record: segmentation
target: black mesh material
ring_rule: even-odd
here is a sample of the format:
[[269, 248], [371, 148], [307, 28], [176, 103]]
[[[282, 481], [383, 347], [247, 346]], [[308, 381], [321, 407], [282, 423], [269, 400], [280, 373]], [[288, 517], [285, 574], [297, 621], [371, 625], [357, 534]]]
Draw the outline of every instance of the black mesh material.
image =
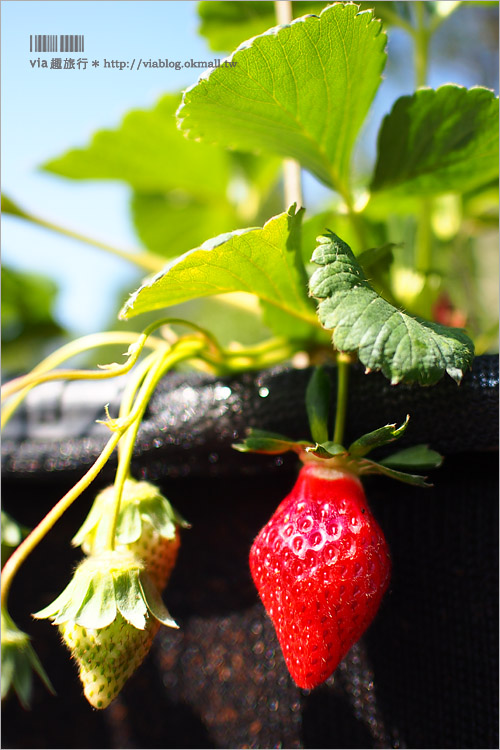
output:
[[[393, 581], [373, 625], [324, 685], [310, 692], [296, 688], [289, 677], [272, 626], [259, 601], [249, 574], [247, 559], [251, 541], [293, 484], [295, 474], [284, 466], [262, 476], [204, 479], [189, 478], [166, 481], [164, 491], [193, 527], [184, 533], [179, 560], [164, 598], [181, 629], [160, 631], [150, 654], [118, 698], [105, 712], [93, 711], [83, 698], [74, 666], [60, 643], [56, 628], [45, 622], [34, 624], [27, 615], [52, 599], [67, 582], [76, 553], [67, 544], [86, 513], [96, 488], [72, 509], [21, 569], [11, 595], [11, 611], [17, 622], [34, 636], [35, 645], [59, 694], [55, 699], [36, 681], [33, 710], [27, 714], [11, 698], [4, 707], [2, 730], [4, 748], [294, 748], [498, 748], [498, 453], [458, 453], [433, 474], [434, 489], [416, 489], [382, 478], [370, 478], [364, 483], [372, 509], [384, 530], [393, 556]], [[67, 487], [22, 482], [23, 502], [19, 502], [19, 488], [11, 478], [4, 481], [4, 507], [24, 523], [33, 525]]]

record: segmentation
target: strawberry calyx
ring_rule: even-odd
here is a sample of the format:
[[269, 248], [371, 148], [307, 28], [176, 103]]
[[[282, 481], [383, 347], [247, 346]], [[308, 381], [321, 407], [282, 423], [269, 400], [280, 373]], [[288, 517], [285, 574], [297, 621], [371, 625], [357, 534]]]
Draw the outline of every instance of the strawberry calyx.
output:
[[366, 458], [367, 454], [376, 449], [395, 441], [404, 434], [410, 419], [409, 414], [404, 423], [398, 427], [394, 424], [389, 424], [365, 434], [346, 447], [332, 441], [316, 442], [304, 440], [296, 441], [280, 434], [257, 430], [248, 430], [247, 436], [241, 443], [232, 445], [239, 452], [252, 452], [276, 455], [291, 451], [296, 452], [303, 463], [318, 462], [326, 467], [347, 472], [355, 476], [370, 474], [381, 474], [412, 485], [424, 487], [433, 486], [426, 481], [427, 477], [402, 469], [427, 470], [440, 466], [443, 460], [442, 456], [425, 445], [421, 444], [407, 448], [377, 461]]
[[82, 627], [97, 630], [107, 627], [120, 615], [131, 625], [138, 630], [144, 630], [151, 617], [167, 627], [178, 627], [166, 608], [159, 593], [144, 568], [144, 563], [138, 558], [127, 550], [121, 549], [97, 553], [84, 559], [76, 569], [71, 581], [61, 594], [50, 604], [33, 615], [37, 619], [50, 618], [56, 626], [70, 622]]
[[[131, 478], [125, 481], [122, 494], [116, 530], [116, 545], [128, 545], [138, 541], [146, 527], [155, 531], [164, 539], [175, 539], [178, 527], [186, 528], [190, 526], [160, 492], [156, 486], [146, 481], [138, 481]], [[99, 492], [86, 519], [72, 540], [73, 546], [81, 546], [86, 555], [106, 550], [107, 542], [108, 519], [113, 510], [115, 499], [116, 486], [112, 485]]]
[[[442, 456], [423, 444], [413, 446], [386, 457], [377, 462], [366, 458], [367, 453], [398, 440], [405, 432], [409, 422], [410, 416], [398, 427], [395, 423], [386, 425], [363, 435], [350, 444], [347, 448], [341, 444], [343, 432], [343, 418], [336, 421], [333, 437], [330, 441], [328, 427], [330, 407], [331, 384], [328, 376], [322, 367], [316, 367], [313, 372], [308, 384], [305, 396], [306, 408], [312, 440], [294, 440], [280, 434], [253, 429], [247, 431], [247, 436], [243, 442], [232, 446], [241, 452], [254, 452], [268, 454], [280, 454], [290, 451], [297, 453], [303, 464], [318, 460], [323, 466], [346, 472], [354, 476], [369, 474], [381, 474], [406, 483], [423, 487], [433, 486], [426, 482], [427, 477], [404, 470], [426, 470], [439, 467], [443, 460]], [[342, 377], [341, 367], [346, 364], [343, 358], [339, 355], [339, 366], [338, 383], [342, 384]], [[340, 394], [344, 397], [337, 400], [337, 411], [341, 410], [341, 404], [345, 401], [346, 391], [340, 388]], [[338, 429], [341, 422], [342, 429]]]
[[1, 696], [3, 700], [12, 689], [16, 693], [22, 706], [26, 709], [30, 708], [32, 689], [32, 672], [37, 673], [49, 692], [55, 696], [55, 691], [37, 655], [30, 642], [30, 636], [19, 629], [15, 624], [7, 611], [2, 607], [1, 616], [1, 660], [2, 664], [1, 683]]

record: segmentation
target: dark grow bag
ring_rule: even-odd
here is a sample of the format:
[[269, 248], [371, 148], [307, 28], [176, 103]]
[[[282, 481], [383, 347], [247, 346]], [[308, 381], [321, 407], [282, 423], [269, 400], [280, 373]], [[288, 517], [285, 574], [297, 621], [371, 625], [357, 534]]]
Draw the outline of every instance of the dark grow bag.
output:
[[[393, 560], [392, 583], [373, 625], [323, 686], [313, 691], [298, 690], [289, 677], [272, 626], [258, 598], [248, 570], [248, 551], [255, 536], [293, 484], [297, 468], [296, 458], [241, 455], [230, 448], [250, 425], [300, 438], [309, 437], [303, 395], [310, 371], [284, 368], [232, 378], [171, 374], [163, 380], [152, 399], [140, 432], [134, 465], [136, 476], [155, 480], [193, 528], [185, 532], [178, 562], [164, 598], [180, 627], [178, 631], [162, 628], [147, 659], [109, 708], [99, 713], [85, 703], [74, 666], [54, 627], [45, 621], [34, 624], [29, 615], [61, 592], [79, 555], [69, 544], [98, 490], [113, 478], [111, 464], [21, 568], [12, 590], [10, 608], [16, 623], [34, 637], [34, 644], [59, 695], [53, 699], [35, 677], [33, 710], [26, 714], [12, 697], [3, 706], [3, 746], [7, 748], [497, 748], [498, 740], [498, 359], [492, 355], [477, 358], [459, 388], [447, 377], [433, 388], [391, 387], [383, 377], [355, 370], [351, 380], [347, 440], [389, 422], [402, 422], [409, 412], [410, 424], [398, 447], [424, 442], [447, 456], [443, 466], [432, 473], [433, 489], [422, 490], [379, 477], [365, 479], [367, 497], [389, 543]], [[105, 403], [118, 404], [117, 385], [111, 381], [104, 385], [70, 384], [38, 387], [8, 426], [3, 441], [3, 507], [25, 525], [32, 527], [88, 467], [106, 440], [107, 430], [94, 424]]]

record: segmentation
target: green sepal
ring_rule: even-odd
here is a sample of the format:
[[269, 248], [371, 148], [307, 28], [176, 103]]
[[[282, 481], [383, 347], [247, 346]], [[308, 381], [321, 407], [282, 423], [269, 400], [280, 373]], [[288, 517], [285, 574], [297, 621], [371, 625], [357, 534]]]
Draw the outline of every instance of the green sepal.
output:
[[[98, 629], [106, 627], [112, 623], [115, 619], [117, 610], [114, 592], [113, 577], [111, 573], [101, 573], [97, 576], [96, 573], [90, 581], [85, 597], [75, 617], [69, 617], [83, 627], [88, 628]], [[67, 614], [65, 620], [67, 622]]]
[[305, 450], [307, 453], [312, 454], [319, 458], [326, 459], [341, 455], [347, 455], [347, 451], [345, 447], [339, 444], [334, 443], [330, 441], [325, 441], [325, 442], [311, 446], [306, 447]]
[[119, 513], [116, 529], [116, 539], [118, 543], [125, 544], [132, 543], [140, 538], [142, 526], [141, 512], [135, 503], [123, 503]]
[[114, 577], [114, 590], [116, 601], [116, 605], [118, 610], [125, 620], [141, 631], [145, 629], [148, 609], [143, 597], [139, 581], [139, 571], [134, 571], [133, 575], [121, 574]]
[[298, 453], [302, 452], [306, 446], [312, 445], [307, 441], [293, 441], [283, 435], [262, 430], [250, 429], [247, 436], [241, 444], [233, 444], [233, 448], [241, 452], [253, 452], [274, 455], [292, 451]]
[[428, 470], [437, 468], [441, 466], [443, 462], [443, 456], [431, 449], [426, 444], [421, 444], [404, 449], [385, 458], [378, 462], [385, 467], [401, 469], [411, 469]]
[[137, 580], [142, 591], [142, 594], [147, 605], [148, 610], [152, 616], [165, 626], [177, 629], [178, 625], [173, 619], [165, 606], [160, 594], [156, 587], [155, 587], [148, 574], [144, 571]]
[[[61, 613], [64, 607], [69, 607], [73, 601], [73, 593], [76, 593], [78, 587], [78, 583], [75, 576], [56, 599], [44, 608], [33, 614], [33, 617], [40, 619], [51, 618], [56, 616]], [[81, 598], [78, 598], [78, 607], [80, 606]], [[74, 603], [75, 611], [75, 615], [78, 610]]]
[[82, 627], [97, 630], [108, 626], [115, 621], [118, 612], [131, 625], [139, 630], [145, 630], [150, 615], [163, 624], [172, 627], [177, 627], [164, 605], [159, 594], [145, 572], [143, 564], [133, 555], [125, 550], [117, 550], [97, 554], [85, 559], [76, 570], [73, 579], [59, 597], [49, 606], [33, 615], [37, 618], [51, 618], [57, 626], [71, 621]]
[[328, 441], [328, 420], [330, 403], [331, 385], [330, 379], [322, 367], [316, 367], [309, 381], [306, 391], [306, 405], [311, 435], [314, 441], [320, 445]]
[[358, 466], [358, 472], [360, 475], [369, 474], [379, 474], [387, 476], [397, 480], [414, 486], [425, 487], [432, 487], [433, 485], [425, 481], [428, 478], [392, 469], [380, 463], [375, 462], [368, 459], [360, 459]]
[[[118, 545], [132, 544], [140, 538], [143, 530], [143, 523], [148, 523], [163, 537], [167, 539], [175, 538], [177, 526], [188, 528], [190, 526], [171, 505], [167, 499], [162, 495], [156, 486], [148, 482], [126, 479], [123, 489], [116, 529], [116, 541]], [[96, 553], [105, 549], [107, 545], [108, 523], [114, 508], [115, 496], [115, 488], [113, 485], [104, 489], [98, 494], [86, 519], [72, 540], [74, 546], [80, 545], [87, 554]]]
[[[72, 580], [57, 599], [51, 604], [33, 615], [36, 619], [51, 618], [56, 626], [71, 621], [85, 628], [100, 629], [110, 625], [116, 617], [117, 607], [115, 588], [115, 580], [120, 580], [120, 586], [134, 588], [134, 581], [143, 567], [142, 562], [126, 551], [115, 550], [101, 553], [85, 558], [76, 569]], [[135, 605], [138, 614], [144, 610], [144, 603], [136, 598]]]
[[408, 424], [410, 418], [408, 414], [405, 421], [398, 429], [395, 423], [386, 425], [362, 436], [352, 443], [349, 447], [348, 451], [351, 456], [356, 457], [363, 457], [376, 448], [383, 446], [396, 440], [404, 433]]
[[2, 640], [1, 645], [1, 660], [2, 664], [1, 679], [1, 696], [2, 701], [13, 688], [23, 708], [30, 709], [32, 689], [32, 673], [35, 672], [40, 678], [49, 692], [55, 696], [55, 691], [39, 659], [30, 642], [30, 637], [25, 633], [19, 630], [6, 611], [2, 610], [1, 619]]

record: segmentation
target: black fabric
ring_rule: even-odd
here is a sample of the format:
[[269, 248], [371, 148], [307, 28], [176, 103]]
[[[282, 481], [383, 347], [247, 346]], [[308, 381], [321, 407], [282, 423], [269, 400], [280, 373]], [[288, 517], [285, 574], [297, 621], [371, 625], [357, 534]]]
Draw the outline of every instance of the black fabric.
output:
[[[229, 474], [211, 476], [210, 459], [193, 471], [170, 471], [183, 445], [172, 446], [167, 471], [161, 476], [154, 442], [143, 437], [134, 467], [146, 479], [155, 476], [172, 503], [193, 525], [183, 533], [179, 559], [164, 598], [180, 630], [161, 629], [146, 660], [108, 710], [97, 712], [85, 701], [76, 672], [54, 626], [45, 621], [34, 623], [28, 614], [51, 602], [67, 583], [79, 554], [69, 543], [106, 478], [102, 476], [67, 513], [21, 568], [11, 593], [10, 608], [16, 622], [34, 637], [34, 644], [59, 694], [53, 699], [35, 677], [33, 710], [26, 714], [12, 697], [3, 706], [2, 746], [6, 748], [494, 748], [498, 747], [498, 451], [498, 367], [490, 359], [485, 372], [477, 364], [472, 385], [458, 391], [451, 381], [440, 389], [415, 389], [387, 388], [374, 410], [400, 408], [403, 417], [412, 398], [418, 439], [449, 452], [442, 468], [432, 473], [433, 489], [412, 488], [382, 477], [368, 477], [364, 482], [369, 503], [386, 536], [393, 559], [392, 583], [374, 623], [325, 684], [313, 691], [298, 690], [289, 677], [272, 626], [258, 598], [248, 570], [248, 553], [253, 539], [295, 482], [296, 458], [269, 462], [265, 456], [254, 456], [250, 474], [243, 467], [249, 457], [235, 453]], [[247, 401], [246, 415], [256, 427], [281, 430], [289, 423], [296, 437], [303, 437], [303, 408], [291, 409], [289, 403], [302, 403], [305, 373], [294, 374], [291, 382], [281, 370], [242, 378], [243, 393], [270, 386], [267, 397]], [[25, 525], [33, 527], [72, 484], [71, 472], [16, 472], [11, 465], [3, 479], [3, 507]], [[222, 427], [214, 413], [198, 425], [205, 457], [219, 451], [224, 430], [231, 429], [230, 414], [221, 415]], [[360, 404], [350, 403], [350, 420], [370, 430], [369, 395]], [[165, 415], [165, 387], [163, 383], [151, 404], [149, 430]], [[278, 427], [260, 404], [266, 400], [282, 421]], [[232, 417], [238, 422], [242, 416], [239, 405]], [[53, 443], [45, 447], [54, 455]]]
[[[276, 459], [250, 455], [242, 457], [232, 449], [232, 444], [244, 437], [246, 428], [253, 427], [281, 433], [295, 439], [308, 439], [309, 430], [303, 396], [312, 370], [280, 366], [266, 371], [223, 377], [199, 373], [169, 373], [161, 381], [152, 397], [139, 430], [135, 451], [134, 469], [139, 473], [146, 472], [152, 478], [187, 476], [235, 476], [274, 469]], [[467, 372], [459, 387], [448, 375], [431, 388], [407, 385], [392, 386], [380, 372], [365, 376], [362, 366], [353, 367], [350, 377], [346, 443], [386, 423], [402, 423], [409, 413], [411, 418], [408, 430], [398, 443], [400, 447], [430, 441], [433, 448], [448, 455], [469, 450], [485, 450], [498, 445], [498, 404], [499, 382], [498, 357], [493, 354], [475, 358], [471, 372]], [[109, 438], [109, 429], [95, 420], [106, 420], [104, 405], [108, 403], [111, 416], [117, 416], [124, 379], [107, 381], [47, 383], [31, 391], [26, 402], [15, 414], [4, 430], [2, 442], [2, 476], [13, 475], [17, 481], [34, 476], [40, 481], [56, 482], [54, 475], [69, 477], [76, 481], [97, 457]], [[336, 368], [328, 367], [333, 395], [336, 388]], [[112, 477], [113, 457], [104, 471], [107, 476]]]
[[[295, 479], [288, 470], [272, 476], [204, 481], [197, 479], [170, 480], [165, 487], [172, 501], [194, 526], [184, 533], [180, 556], [164, 599], [180, 626], [179, 631], [161, 629], [149, 656], [112, 706], [103, 712], [92, 711], [81, 694], [76, 672], [59, 640], [56, 628], [45, 622], [31, 624], [26, 610], [34, 611], [58, 593], [68, 579], [71, 563], [78, 556], [67, 545], [87, 509], [75, 508], [23, 566], [12, 591], [12, 614], [35, 638], [35, 643], [59, 694], [52, 699], [37, 682], [33, 712], [25, 713], [12, 698], [5, 707], [2, 727], [3, 747], [170, 748], [295, 748], [398, 747], [421, 748], [498, 748], [498, 573], [497, 454], [462, 454], [449, 460], [435, 476], [434, 489], [416, 489], [377, 477], [365, 483], [372, 508], [385, 532], [393, 555], [392, 585], [371, 628], [325, 685], [311, 692], [297, 689], [289, 677], [271, 624], [259, 601], [248, 572], [247, 555], [253, 538]], [[21, 504], [12, 483], [4, 482], [4, 507], [31, 525], [54, 498], [41, 494], [35, 483], [28, 488]]]

